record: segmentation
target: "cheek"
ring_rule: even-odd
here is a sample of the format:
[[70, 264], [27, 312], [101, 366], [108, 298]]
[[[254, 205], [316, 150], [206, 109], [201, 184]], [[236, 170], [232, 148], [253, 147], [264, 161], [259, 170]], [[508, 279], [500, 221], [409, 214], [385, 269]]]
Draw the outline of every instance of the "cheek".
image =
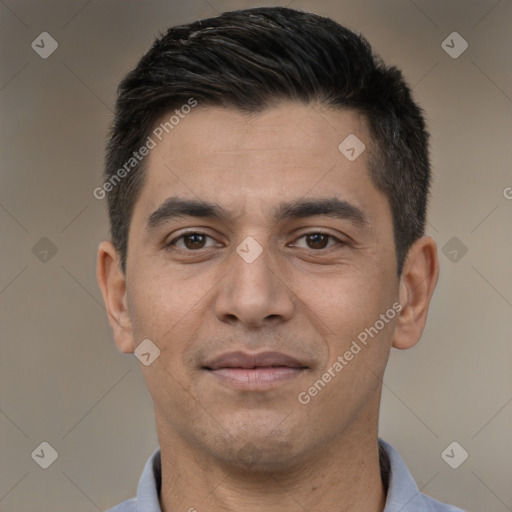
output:
[[[366, 373], [382, 374], [389, 354], [392, 334], [397, 314], [393, 306], [398, 299], [398, 279], [390, 277], [389, 272], [368, 269], [364, 272], [362, 271], [316, 280], [318, 286], [307, 296], [302, 295], [307, 308], [315, 313], [312, 317], [316, 329], [325, 339], [329, 354], [329, 367], [342, 356], [343, 374], [349, 373], [357, 381], [365, 378]], [[359, 373], [353, 372], [356, 367]]]
[[373, 324], [393, 303], [398, 292], [398, 279], [389, 279], [389, 272], [379, 272], [374, 269], [353, 268], [344, 272], [343, 270], [336, 274], [297, 277], [295, 288], [300, 299], [335, 333], [355, 334], [354, 329], [360, 329]]
[[143, 339], [148, 338], [160, 349], [158, 364], [173, 376], [180, 376], [180, 380], [184, 381], [185, 373], [190, 369], [191, 363], [187, 356], [187, 350], [199, 336], [200, 330], [208, 314], [208, 306], [211, 296], [208, 292], [214, 287], [215, 280], [210, 280], [204, 275], [195, 278], [189, 277], [180, 280], [175, 277], [175, 272], [171, 272], [169, 268], [160, 268], [157, 272], [141, 271], [131, 282], [129, 297], [133, 331], [136, 344], [140, 343]]
[[147, 263], [146, 269], [138, 263], [139, 271], [129, 279], [128, 293], [131, 315], [137, 328], [160, 335], [168, 330], [182, 318], [186, 316], [200, 300], [201, 292], [196, 285], [202, 283], [194, 283], [194, 287], [187, 283], [182, 283], [169, 268], [158, 266], [153, 263]]

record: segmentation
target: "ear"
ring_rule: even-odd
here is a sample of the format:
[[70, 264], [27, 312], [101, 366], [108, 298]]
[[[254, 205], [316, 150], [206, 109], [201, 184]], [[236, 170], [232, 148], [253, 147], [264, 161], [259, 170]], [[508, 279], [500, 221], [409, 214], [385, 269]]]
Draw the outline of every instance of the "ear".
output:
[[115, 343], [117, 347], [121, 352], [128, 353], [133, 353], [135, 348], [133, 340], [131, 322], [126, 291], [126, 281], [125, 276], [121, 269], [120, 258], [111, 241], [102, 241], [98, 247], [97, 266], [97, 280], [103, 296], [107, 311], [110, 325], [113, 332]]
[[406, 349], [415, 345], [419, 340], [424, 329], [432, 296], [439, 277], [439, 264], [437, 252], [437, 246], [434, 240], [427, 235], [417, 240], [411, 247], [406, 258], [400, 279], [399, 292], [399, 298], [402, 309], [399, 314], [393, 338], [393, 347], [399, 349]]

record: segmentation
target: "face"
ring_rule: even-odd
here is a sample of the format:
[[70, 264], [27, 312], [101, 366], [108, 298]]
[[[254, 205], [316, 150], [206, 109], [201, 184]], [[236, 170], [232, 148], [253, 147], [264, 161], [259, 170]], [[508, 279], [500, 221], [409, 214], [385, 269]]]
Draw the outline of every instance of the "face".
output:
[[[267, 469], [282, 467], [313, 457], [342, 436], [376, 427], [381, 382], [397, 322], [399, 289], [391, 212], [387, 198], [373, 186], [368, 174], [368, 153], [372, 143], [363, 121], [356, 113], [295, 104], [284, 104], [257, 115], [246, 115], [233, 110], [198, 106], [158, 143], [148, 156], [146, 180], [133, 212], [127, 255], [125, 304], [129, 315], [130, 350], [148, 338], [160, 349], [160, 355], [150, 366], [140, 366], [154, 402], [159, 434], [178, 444], [232, 465], [249, 460]], [[337, 147], [350, 134], [355, 134], [367, 148], [352, 162]]]

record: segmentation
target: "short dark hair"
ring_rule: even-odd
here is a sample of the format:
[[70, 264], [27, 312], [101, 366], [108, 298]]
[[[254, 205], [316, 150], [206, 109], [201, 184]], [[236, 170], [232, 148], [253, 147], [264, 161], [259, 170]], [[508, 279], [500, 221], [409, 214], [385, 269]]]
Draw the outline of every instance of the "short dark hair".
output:
[[[424, 234], [427, 203], [430, 185], [429, 138], [422, 111], [412, 98], [411, 91], [399, 70], [393, 66], [386, 66], [380, 57], [374, 54], [366, 39], [325, 16], [282, 7], [270, 7], [225, 12], [219, 16], [171, 28], [157, 39], [135, 68], [119, 84], [115, 117], [108, 143], [104, 178], [113, 185], [108, 188], [108, 206], [113, 244], [119, 253], [123, 272], [125, 271], [129, 229], [134, 207], [144, 182], [146, 159], [133, 159], [134, 152], [144, 145], [157, 122], [163, 115], [190, 103], [191, 99], [202, 106], [220, 106], [248, 113], [260, 112], [282, 101], [293, 101], [355, 111], [363, 115], [372, 138], [368, 171], [374, 185], [387, 196], [392, 214], [399, 275], [410, 246]], [[123, 179], [118, 179], [124, 165]]]

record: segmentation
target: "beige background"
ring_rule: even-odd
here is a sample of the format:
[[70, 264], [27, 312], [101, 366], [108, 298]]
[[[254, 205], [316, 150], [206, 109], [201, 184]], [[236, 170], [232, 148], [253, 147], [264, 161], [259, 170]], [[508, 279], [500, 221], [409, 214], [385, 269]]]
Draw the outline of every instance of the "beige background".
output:
[[[237, 8], [274, 3], [233, 0], [145, 1], [88, 0], [56, 1], [1, 0], [0, 4], [1, 70], [0, 80], [1, 136], [0, 234], [1, 238], [0, 304], [1, 345], [0, 362], [0, 510], [6, 512], [95, 512], [134, 495], [144, 461], [157, 445], [151, 404], [134, 357], [119, 354], [114, 347], [95, 277], [95, 247], [107, 234], [106, 206], [91, 193], [100, 184], [105, 137], [112, 115], [116, 86], [159, 34], [169, 26]], [[385, 378], [380, 434], [400, 451], [423, 492], [471, 511], [501, 512], [512, 511], [512, 321], [512, 199], [511, 146], [512, 120], [512, 1], [415, 0], [292, 1], [280, 3], [328, 15], [365, 35], [386, 60], [402, 68], [417, 98], [428, 113], [435, 175], [429, 229], [440, 245], [441, 275], [423, 342], [408, 352], [393, 352]], [[45, 471], [35, 463], [30, 454], [44, 440], [58, 451], [58, 459]], [[440, 456], [442, 451], [455, 440], [470, 454], [458, 469], [451, 469]], [[60, 46], [48, 59], [42, 59], [30, 46], [42, 31], [49, 32]], [[450, 58], [440, 43], [455, 30], [470, 44], [458, 59]], [[455, 236], [468, 252], [455, 263], [451, 244], [441, 250]], [[32, 248], [46, 236], [58, 251], [45, 255], [47, 240]]]

